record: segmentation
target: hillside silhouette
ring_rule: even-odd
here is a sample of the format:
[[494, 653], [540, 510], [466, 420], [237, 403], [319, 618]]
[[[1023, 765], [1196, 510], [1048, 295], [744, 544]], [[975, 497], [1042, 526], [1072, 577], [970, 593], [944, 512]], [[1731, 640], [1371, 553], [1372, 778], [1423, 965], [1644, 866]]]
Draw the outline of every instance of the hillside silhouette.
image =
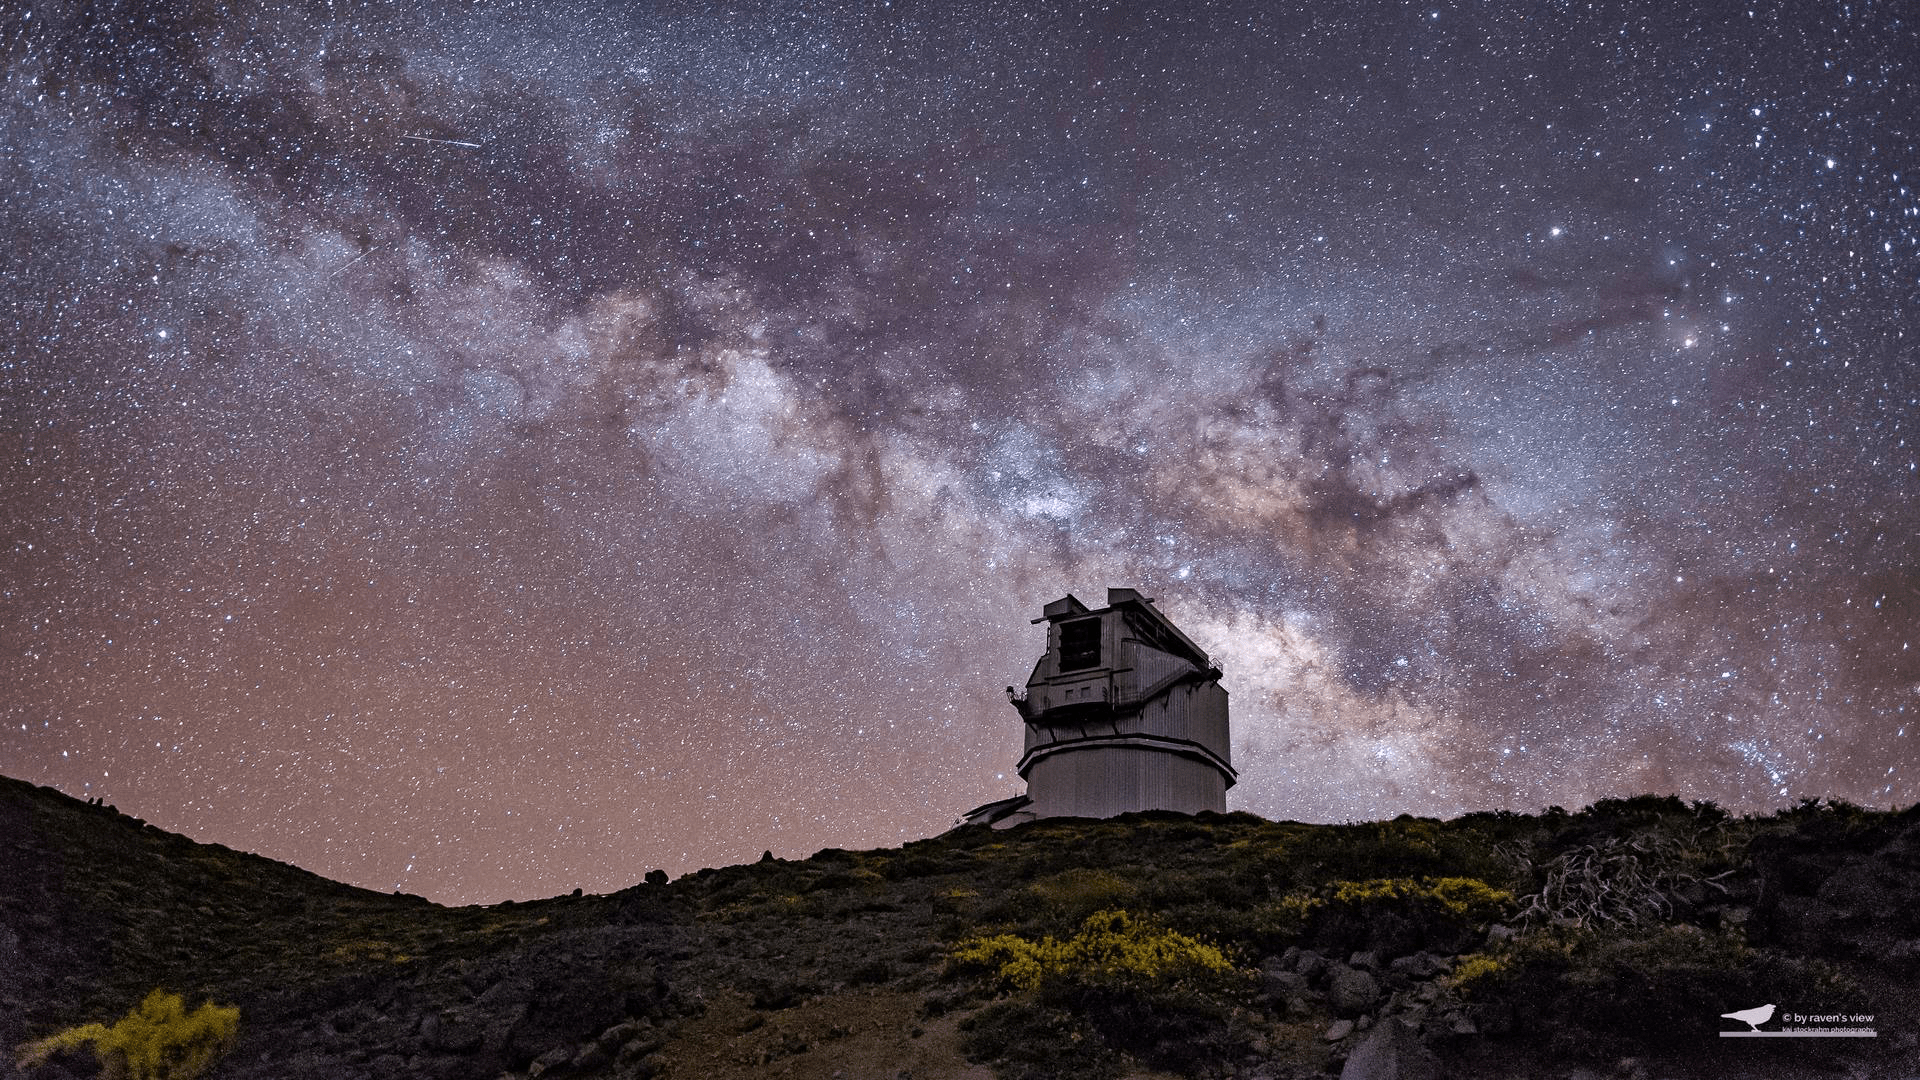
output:
[[[0, 1075], [48, 1080], [102, 1075], [117, 1062], [101, 1043], [43, 1044], [81, 1024], [129, 1025], [144, 1001], [239, 1009], [203, 1075], [216, 1078], [746, 1077], [859, 1078], [1384, 1077], [1910, 1077], [1920, 1070], [1920, 807], [1894, 813], [1812, 801], [1767, 817], [1733, 817], [1710, 805], [1646, 796], [1569, 811], [1327, 825], [1270, 822], [1244, 813], [1043, 820], [1000, 832], [976, 825], [899, 847], [703, 870], [670, 882], [657, 872], [620, 893], [456, 908], [351, 887], [263, 858], [193, 841], [51, 790], [0, 777]], [[1755, 1025], [1722, 1018], [1767, 1003], [1790, 1015], [1869, 1017], [1875, 1038], [1720, 1038]]]

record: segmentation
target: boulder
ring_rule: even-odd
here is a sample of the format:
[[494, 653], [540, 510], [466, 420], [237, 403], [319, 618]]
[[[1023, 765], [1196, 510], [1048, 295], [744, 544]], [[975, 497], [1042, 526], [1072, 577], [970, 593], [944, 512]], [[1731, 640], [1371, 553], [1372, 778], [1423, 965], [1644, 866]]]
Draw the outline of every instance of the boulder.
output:
[[574, 1072], [587, 1073], [596, 1072], [613, 1060], [614, 1049], [602, 1043], [595, 1042], [585, 1045], [571, 1060], [569, 1067]]
[[1446, 960], [1429, 952], [1422, 951], [1409, 956], [1400, 957], [1391, 962], [1390, 969], [1394, 973], [1403, 975], [1412, 980], [1421, 980], [1428, 979], [1448, 971], [1452, 965]]
[[451, 1054], [467, 1054], [480, 1047], [484, 1033], [480, 1025], [463, 1016], [455, 1014], [429, 1014], [422, 1020], [419, 1031], [423, 1046], [428, 1050]]
[[603, 1046], [618, 1047], [647, 1032], [653, 1026], [643, 1019], [628, 1019], [603, 1031], [596, 1041]]
[[562, 1045], [550, 1049], [534, 1059], [527, 1068], [527, 1075], [530, 1079], [541, 1076], [568, 1064], [575, 1056], [578, 1049], [570, 1045]]
[[1329, 969], [1326, 989], [1328, 1004], [1336, 1013], [1345, 1016], [1356, 1016], [1371, 1009], [1382, 997], [1380, 984], [1370, 972], [1343, 965], [1336, 965]]
[[1316, 977], [1326, 970], [1329, 964], [1327, 958], [1318, 953], [1311, 950], [1301, 950], [1296, 957], [1294, 963], [1294, 971], [1311, 979]]
[[1438, 1059], [1420, 1040], [1415, 1030], [1398, 1018], [1387, 1018], [1376, 1024], [1348, 1058], [1340, 1074], [1340, 1080], [1439, 1080], [1441, 1074]]
[[1306, 992], [1310, 984], [1307, 977], [1294, 971], [1273, 967], [1263, 967], [1260, 974], [1260, 985], [1262, 994], [1271, 1000], [1277, 1000], [1284, 997]]

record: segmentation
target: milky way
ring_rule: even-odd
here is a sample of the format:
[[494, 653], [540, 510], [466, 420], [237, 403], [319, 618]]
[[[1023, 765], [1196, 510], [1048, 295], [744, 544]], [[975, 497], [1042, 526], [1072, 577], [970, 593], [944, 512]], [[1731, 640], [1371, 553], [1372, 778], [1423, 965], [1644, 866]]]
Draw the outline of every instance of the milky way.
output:
[[1540, 807], [1653, 790], [1753, 811], [1821, 795], [1881, 806], [1920, 799], [1920, 326], [1920, 36], [1904, 4], [1406, 5], [1053, 8], [1021, 4], [772, 5], [751, 12], [504, 5], [46, 5], [1, 16], [5, 339], [0, 368], [0, 771], [355, 883], [463, 902], [624, 887], [646, 873], [931, 836], [971, 806], [1014, 792], [1020, 723], [1003, 696], [1042, 651], [1041, 604], [1138, 586], [1220, 662], [1233, 705], [1236, 809], [1305, 821]]

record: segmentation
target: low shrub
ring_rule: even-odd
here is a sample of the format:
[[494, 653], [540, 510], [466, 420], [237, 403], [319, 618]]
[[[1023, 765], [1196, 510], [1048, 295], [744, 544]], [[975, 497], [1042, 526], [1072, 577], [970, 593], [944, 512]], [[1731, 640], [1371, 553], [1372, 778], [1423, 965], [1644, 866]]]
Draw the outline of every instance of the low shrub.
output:
[[89, 1047], [102, 1066], [102, 1076], [114, 1080], [192, 1080], [204, 1074], [214, 1061], [231, 1049], [237, 1033], [239, 1009], [206, 1002], [189, 1014], [181, 996], [156, 988], [135, 1008], [111, 1026], [91, 1023], [69, 1028], [19, 1048], [19, 1067], [23, 1070], [45, 1063], [56, 1052]]
[[1213, 911], [1234, 911], [1250, 909], [1266, 897], [1269, 891], [1256, 868], [1245, 864], [1232, 864], [1222, 867], [1198, 867], [1181, 873], [1135, 873], [1139, 880], [1138, 903], [1146, 910], [1169, 912], [1182, 909], [1207, 909]]
[[1075, 867], [1033, 878], [1022, 885], [1007, 888], [978, 905], [973, 912], [976, 925], [996, 926], [1036, 934], [1072, 931], [1094, 912], [1107, 909], [1137, 908], [1138, 889], [1133, 881], [1109, 869]]
[[1751, 948], [1737, 938], [1687, 925], [1664, 925], [1633, 933], [1564, 926], [1519, 935], [1499, 950], [1464, 958], [1450, 977], [1455, 988], [1474, 1000], [1511, 1006], [1520, 1029], [1547, 1035], [1560, 1051], [1594, 1060], [1695, 1046], [1714, 1038], [1722, 1014], [1763, 1001], [1796, 1004], [1802, 1012], [1872, 1012], [1859, 988], [1825, 964]]
[[1729, 893], [1725, 880], [1735, 875], [1740, 861], [1735, 849], [1738, 835], [1721, 817], [1701, 826], [1651, 827], [1627, 836], [1607, 836], [1566, 849], [1539, 864], [1512, 851], [1539, 884], [1521, 900], [1517, 921], [1530, 926], [1554, 923], [1633, 925], [1675, 920], [1693, 907], [1688, 895], [1703, 899]]
[[971, 1061], [994, 1063], [994, 1075], [1001, 1080], [1112, 1080], [1121, 1075], [1125, 1060], [1121, 1052], [1109, 1045], [1084, 1019], [1067, 1010], [1022, 999], [992, 1003], [961, 1022], [961, 1048]]
[[1404, 815], [1390, 821], [1323, 827], [1310, 843], [1291, 848], [1292, 858], [1272, 868], [1280, 873], [1275, 883], [1290, 888], [1310, 887], [1332, 879], [1413, 878], [1457, 874], [1484, 880], [1502, 880], [1503, 866], [1477, 830]]
[[[1023, 995], [1024, 1000], [980, 1013], [967, 1043], [977, 1060], [1003, 1058], [1002, 1048], [1019, 1044], [1018, 1032], [1051, 1015], [1044, 1025], [1071, 1044], [1097, 1034], [1097, 1045], [1080, 1049], [1092, 1063], [1110, 1062], [1107, 1050], [1122, 1050], [1155, 1067], [1187, 1070], [1239, 1056], [1248, 1038], [1234, 1020], [1233, 1000], [1247, 990], [1248, 980], [1217, 947], [1154, 924], [1122, 910], [1108, 909], [1091, 914], [1072, 937], [1032, 939], [1011, 934], [972, 937], [957, 944], [950, 957], [951, 970], [983, 975], [991, 985]], [[1059, 1047], [1021, 1050], [1037, 1069], [1055, 1058]], [[1102, 1063], [1096, 1070], [1071, 1075], [1104, 1075]]]
[[1098, 911], [1120, 908], [1131, 904], [1138, 892], [1134, 882], [1108, 869], [1074, 868], [1034, 881], [1027, 890], [1033, 900], [1050, 915], [1076, 924]]
[[1220, 949], [1140, 920], [1122, 910], [1099, 910], [1084, 921], [1079, 932], [1065, 942], [1050, 936], [1036, 941], [1010, 934], [970, 938], [956, 945], [951, 962], [959, 969], [986, 972], [1009, 989], [1029, 991], [1048, 986], [1078, 985], [1141, 986], [1172, 983], [1183, 978], [1230, 975], [1235, 970]]
[[1482, 953], [1473, 953], [1461, 957], [1445, 980], [1445, 985], [1463, 997], [1474, 997], [1476, 985], [1484, 987], [1483, 980], [1489, 980], [1508, 970], [1510, 961], [1501, 957]]
[[1377, 878], [1358, 881], [1335, 881], [1315, 890], [1289, 893], [1264, 909], [1270, 933], [1258, 945], [1269, 952], [1283, 938], [1309, 941], [1335, 950], [1372, 949], [1387, 955], [1403, 955], [1422, 949], [1453, 953], [1481, 934], [1513, 905], [1513, 895], [1474, 878]]

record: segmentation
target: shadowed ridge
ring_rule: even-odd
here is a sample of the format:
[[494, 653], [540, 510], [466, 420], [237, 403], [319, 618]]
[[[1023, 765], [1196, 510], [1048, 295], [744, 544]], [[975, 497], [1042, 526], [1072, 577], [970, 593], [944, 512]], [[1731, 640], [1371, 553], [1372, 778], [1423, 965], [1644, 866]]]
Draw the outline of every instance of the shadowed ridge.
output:
[[[84, 1024], [110, 1024], [157, 990], [241, 1009], [234, 1046], [210, 1077], [713, 1077], [893, 1075], [959, 1080], [985, 1063], [998, 1075], [1109, 1080], [1146, 1066], [1191, 1075], [1327, 1076], [1345, 1059], [1441, 1063], [1449, 1075], [1553, 1075], [1636, 1056], [1657, 1074], [1692, 1075], [1707, 1067], [1800, 1080], [1830, 1073], [1836, 1053], [1869, 1070], [1915, 1053], [1920, 1017], [1909, 990], [1920, 971], [1920, 807], [1897, 813], [1815, 802], [1757, 819], [1670, 798], [1611, 799], [1584, 810], [1322, 825], [1267, 821], [1249, 814], [1145, 812], [1104, 819], [1051, 818], [1000, 830], [970, 825], [890, 849], [821, 852], [650, 880], [613, 894], [456, 908], [344, 886], [281, 863], [182, 838], [47, 789], [0, 778], [0, 1036], [9, 1048]], [[1801, 1058], [1758, 1039], [1719, 1039], [1723, 1016], [1768, 1000], [1874, 1014], [1883, 1037]], [[91, 1076], [91, 1061], [56, 1059], [40, 1077]]]

